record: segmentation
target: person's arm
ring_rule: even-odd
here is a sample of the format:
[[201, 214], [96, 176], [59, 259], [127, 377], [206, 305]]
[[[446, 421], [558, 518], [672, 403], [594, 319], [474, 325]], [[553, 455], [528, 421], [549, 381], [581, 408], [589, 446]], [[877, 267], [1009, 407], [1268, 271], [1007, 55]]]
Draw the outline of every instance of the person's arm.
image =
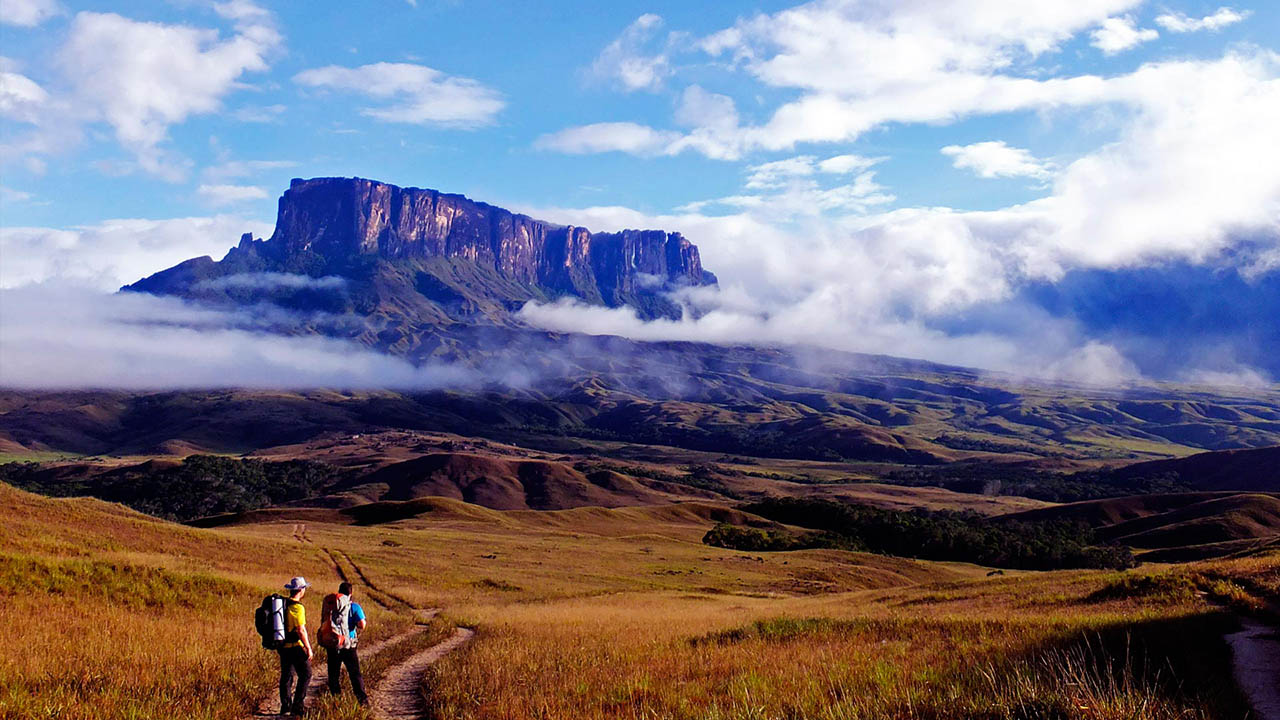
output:
[[298, 625], [298, 632], [300, 636], [302, 645], [305, 648], [308, 660], [312, 659], [313, 655], [314, 655], [309, 634], [306, 625], [305, 620]]
[[357, 623], [357, 631], [363, 631], [367, 625], [367, 620], [363, 617]]

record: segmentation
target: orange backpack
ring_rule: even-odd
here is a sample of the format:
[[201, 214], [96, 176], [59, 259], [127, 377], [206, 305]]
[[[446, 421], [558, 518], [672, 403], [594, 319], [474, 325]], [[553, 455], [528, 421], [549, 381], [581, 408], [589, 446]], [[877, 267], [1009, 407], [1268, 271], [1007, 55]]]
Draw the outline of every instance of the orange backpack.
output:
[[341, 649], [347, 646], [349, 640], [347, 630], [347, 618], [350, 607], [350, 599], [346, 596], [335, 592], [324, 596], [317, 635], [318, 643], [323, 647], [333, 650]]

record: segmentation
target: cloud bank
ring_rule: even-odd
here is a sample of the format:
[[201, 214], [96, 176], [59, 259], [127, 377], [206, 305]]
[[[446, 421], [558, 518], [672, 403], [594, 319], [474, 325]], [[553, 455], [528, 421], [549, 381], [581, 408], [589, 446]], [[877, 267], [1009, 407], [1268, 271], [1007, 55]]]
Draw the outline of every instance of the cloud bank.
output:
[[101, 290], [112, 290], [193, 257], [224, 255], [234, 239], [248, 231], [260, 237], [271, 235], [272, 225], [226, 215], [209, 217], [181, 218], [165, 220], [135, 219], [112, 219], [93, 225], [68, 228], [24, 227], [0, 228], [0, 289], [55, 280]]
[[421, 389], [480, 386], [486, 378], [466, 367], [440, 364], [417, 367], [405, 361], [344, 341], [315, 336], [293, 337], [268, 333], [251, 313], [231, 313], [194, 307], [174, 299], [132, 293], [106, 294], [52, 283], [0, 291], [0, 386], [15, 388], [67, 389], [95, 388], [152, 389], [241, 387], [252, 388], [376, 387]]
[[[1117, 283], [1147, 270], [1177, 286], [1188, 274], [1216, 278], [1180, 306], [1192, 307], [1219, 295], [1263, 307], [1280, 261], [1280, 148], [1273, 128], [1280, 124], [1280, 54], [1253, 46], [1235, 46], [1218, 57], [1149, 61], [1111, 75], [1071, 73], [1042, 60], [1080, 37], [1109, 56], [1160, 39], [1160, 31], [1139, 24], [1140, 0], [1092, 0], [1077, 3], [1005, 4], [968, 0], [953, 3], [814, 1], [774, 13], [762, 13], [687, 43], [688, 68], [709, 57], [756, 82], [763, 111], [755, 122], [730, 98], [691, 84], [676, 98], [671, 128], [622, 121], [565, 128], [537, 140], [540, 149], [576, 153], [617, 151], [650, 157], [694, 152], [722, 160], [833, 144], [843, 148], [891, 125], [949, 125], [973, 118], [1033, 111], [1046, 123], [1082, 121], [1108, 131], [1103, 145], [1047, 160], [998, 138], [938, 148], [953, 164], [982, 178], [1026, 178], [1043, 194], [1035, 199], [988, 211], [914, 206], [885, 211], [895, 194], [876, 177], [883, 165], [868, 163], [843, 178], [822, 173], [815, 153], [749, 165], [741, 194], [689, 202], [671, 214], [640, 213], [619, 207], [531, 209], [567, 223], [676, 228], [699, 243], [705, 263], [721, 277], [722, 290], [687, 293], [685, 321], [642, 324], [630, 313], [562, 303], [528, 306], [523, 315], [535, 325], [656, 339], [714, 338], [724, 342], [804, 342], [1063, 377], [1092, 376], [1109, 382], [1151, 374], [1157, 377], [1267, 378], [1280, 375], [1280, 364], [1251, 349], [1280, 346], [1264, 329], [1269, 321], [1246, 312], [1254, 326], [1230, 325], [1233, 337], [1198, 328], [1205, 352], [1177, 353], [1176, 328], [1193, 326], [1170, 306], [1149, 308], [1144, 322], [1108, 329], [1082, 305], [1046, 306], [1032, 291], [1100, 273]], [[1200, 19], [1167, 11], [1153, 22], [1168, 33], [1214, 31], [1245, 19], [1249, 13], [1223, 8]], [[672, 85], [685, 69], [669, 54], [665, 79]], [[1140, 304], [1142, 299], [1104, 286], [1109, 296]]]

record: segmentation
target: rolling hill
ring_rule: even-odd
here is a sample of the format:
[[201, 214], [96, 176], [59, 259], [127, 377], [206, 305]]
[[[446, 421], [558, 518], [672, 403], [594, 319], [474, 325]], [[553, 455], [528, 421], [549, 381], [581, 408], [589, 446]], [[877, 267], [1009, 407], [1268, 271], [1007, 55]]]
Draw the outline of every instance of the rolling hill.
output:
[[1139, 555], [1143, 560], [1167, 562], [1192, 560], [1220, 556], [1267, 546], [1280, 539], [1280, 494], [1212, 492], [1137, 496], [1075, 503], [1001, 516], [1001, 519], [1024, 521], [1068, 520], [1081, 522], [1094, 528], [1099, 538], [1105, 541], [1148, 551]]

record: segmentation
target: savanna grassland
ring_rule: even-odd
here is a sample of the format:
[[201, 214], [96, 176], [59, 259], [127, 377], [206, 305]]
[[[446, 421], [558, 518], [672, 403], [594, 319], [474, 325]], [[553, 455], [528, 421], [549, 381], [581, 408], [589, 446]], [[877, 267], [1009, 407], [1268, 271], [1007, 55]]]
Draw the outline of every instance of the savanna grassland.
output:
[[[351, 577], [371, 617], [370, 642], [406, 631], [422, 609], [440, 607], [442, 616], [416, 639], [364, 662], [372, 686], [390, 666], [462, 624], [478, 631], [472, 643], [433, 666], [422, 687], [434, 718], [1241, 718], [1245, 708], [1231, 682], [1224, 634], [1234, 627], [1236, 608], [1265, 609], [1275, 596], [1280, 554], [1116, 571], [1008, 572], [990, 577], [986, 568], [833, 550], [751, 553], [706, 546], [700, 538], [730, 511], [698, 503], [607, 510], [495, 511], [452, 500], [421, 500], [409, 516], [360, 525], [334, 511], [284, 509], [212, 530], [165, 523], [109, 503], [85, 499], [51, 499], [0, 487], [12, 519], [0, 528], [0, 619], [16, 649], [0, 659], [0, 707], [5, 718], [235, 718], [247, 716], [275, 691], [274, 655], [259, 648], [250, 617], [260, 598], [293, 574], [305, 574], [326, 591], [341, 575]], [[352, 720], [369, 716], [348, 700], [321, 699], [312, 717]], [[311, 613], [319, 611], [319, 593], [306, 599]]]

